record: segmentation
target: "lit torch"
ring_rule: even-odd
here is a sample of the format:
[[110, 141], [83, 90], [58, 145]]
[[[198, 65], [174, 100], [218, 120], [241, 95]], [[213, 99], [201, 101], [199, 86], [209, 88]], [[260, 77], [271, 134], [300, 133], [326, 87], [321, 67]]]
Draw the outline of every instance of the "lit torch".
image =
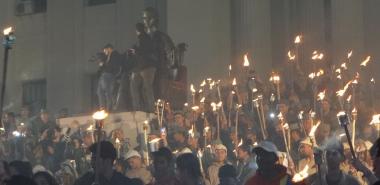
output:
[[360, 64], [360, 66], [366, 67], [369, 62], [370, 62], [371, 58], [371, 56], [367, 56], [365, 60]]

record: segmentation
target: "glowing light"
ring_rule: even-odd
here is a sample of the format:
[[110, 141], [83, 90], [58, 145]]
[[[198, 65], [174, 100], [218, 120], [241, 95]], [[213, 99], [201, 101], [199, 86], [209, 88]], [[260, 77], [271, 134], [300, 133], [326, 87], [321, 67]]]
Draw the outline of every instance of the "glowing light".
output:
[[98, 111], [96, 112], [92, 115], [93, 119], [98, 120], [104, 120], [108, 115], [108, 113], [104, 110], [100, 110], [102, 111]]
[[184, 103], [184, 106], [187, 107], [188, 107], [188, 103]]
[[200, 103], [204, 103], [205, 99], [205, 97], [202, 97], [200, 101]]
[[216, 111], [217, 110], [217, 106], [215, 102], [211, 102], [211, 104], [210, 104], [212, 108], [213, 111]]
[[352, 97], [352, 95], [349, 95], [347, 99], [345, 100], [348, 102], [350, 102]]
[[194, 94], [196, 91], [193, 84], [191, 84], [190, 87], [191, 92]]
[[301, 40], [302, 36], [301, 35], [297, 35], [295, 38], [294, 43], [297, 44], [301, 43]]
[[353, 51], [351, 50], [347, 55], [348, 60], [350, 58], [351, 58]]
[[242, 145], [243, 145], [243, 139], [241, 139], [238, 145], [238, 147]]
[[9, 28], [5, 28], [3, 31], [3, 34], [5, 35], [9, 35], [12, 31], [13, 33], [13, 28], [11, 27], [7, 27]]
[[371, 78], [370, 82], [374, 84], [375, 84], [375, 82], [374, 78]]
[[290, 61], [291, 61], [295, 60], [296, 56], [294, 53], [293, 55], [291, 51], [288, 51], [288, 57]]
[[345, 62], [341, 64], [341, 68], [345, 70], [349, 69], [347, 68], [347, 64]]
[[365, 66], [363, 67], [368, 66], [366, 65], [370, 62], [371, 56], [367, 56], [367, 58], [359, 65], [361, 66]]
[[380, 114], [376, 114], [372, 116], [372, 122], [371, 120], [370, 125], [377, 124], [379, 124], [380, 122]]
[[324, 100], [325, 96], [326, 90], [323, 91], [318, 94], [318, 100], [322, 100], [320, 101]]
[[200, 85], [200, 87], [204, 87], [206, 85], [206, 81], [204, 79]]
[[195, 111], [199, 110], [199, 106], [194, 106], [193, 105], [192, 110]]
[[334, 71], [339, 74], [341, 73], [341, 68], [339, 68]]
[[115, 141], [116, 144], [120, 144], [120, 141], [117, 137]]
[[91, 125], [85, 130], [90, 131], [94, 130], [93, 129], [93, 125]]
[[309, 133], [310, 138], [311, 137], [314, 137], [315, 136], [315, 132], [316, 132], [318, 128], [321, 123], [322, 122], [318, 121], [317, 124], [313, 125]]
[[233, 70], [232, 69], [231, 63], [229, 66], [229, 71]]
[[248, 53], [244, 55], [244, 61], [243, 66], [245, 67], [249, 67], [250, 63], [248, 59]]
[[194, 132], [193, 127], [188, 131], [189, 136], [193, 138], [195, 136]]
[[337, 96], [342, 97], [345, 93], [347, 90], [349, 86], [352, 82], [353, 81], [349, 81], [344, 87], [344, 88], [336, 92]]
[[272, 73], [272, 75], [269, 80], [272, 82], [276, 83], [275, 84], [279, 83], [280, 79], [280, 76], [278, 74]]
[[289, 128], [289, 124], [287, 123], [286, 122], [283, 126], [284, 129], [288, 130]]
[[300, 111], [298, 115], [298, 117], [301, 121], [303, 119], [303, 115], [304, 111]]
[[237, 82], [236, 83], [236, 78], [234, 78], [232, 84], [234, 86], [236, 86]]

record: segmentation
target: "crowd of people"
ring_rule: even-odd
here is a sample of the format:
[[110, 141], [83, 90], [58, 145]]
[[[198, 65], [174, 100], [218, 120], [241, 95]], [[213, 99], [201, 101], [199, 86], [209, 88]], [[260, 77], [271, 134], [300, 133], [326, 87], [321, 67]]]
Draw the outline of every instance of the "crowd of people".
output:
[[[157, 101], [155, 106], [157, 118], [148, 123], [151, 132], [132, 138], [124, 133], [122, 128], [118, 128], [100, 138], [91, 130], [86, 129], [90, 125], [76, 122], [64, 129], [54, 120], [68, 116], [66, 109], [53, 118], [45, 109], [33, 116], [28, 106], [22, 107], [20, 113], [6, 112], [3, 116], [0, 152], [1, 164], [0, 179], [8, 184], [30, 180], [30, 183], [43, 184], [85, 185], [94, 183], [103, 184], [175, 184], [204, 185], [235, 184], [239, 185], [264, 184], [375, 184], [379, 175], [379, 159], [378, 122], [371, 120], [376, 105], [371, 97], [365, 95], [365, 84], [355, 76], [342, 76], [352, 82], [351, 78], [357, 80], [361, 86], [352, 84], [346, 85], [337, 82], [334, 72], [327, 72], [316, 81], [297, 69], [290, 78], [286, 68], [279, 76], [283, 77], [280, 84], [262, 81], [253, 71], [247, 71], [231, 84], [206, 79], [196, 92], [192, 86], [192, 102], [184, 105], [182, 110], [171, 110], [171, 102]], [[351, 121], [348, 130], [354, 141], [349, 140], [337, 117], [339, 111], [345, 111]], [[335, 93], [344, 87], [346, 96], [336, 96]], [[136, 139], [139, 146], [131, 146], [130, 139]], [[102, 139], [99, 149], [95, 143]], [[352, 151], [349, 144], [353, 145]]]
[[[88, 127], [94, 123], [83, 123], [75, 122], [62, 129], [57, 120], [69, 116], [66, 109], [54, 117], [46, 110], [42, 110], [36, 115], [32, 115], [28, 106], [23, 106], [19, 113], [7, 112], [3, 115], [0, 140], [0, 184], [75, 185], [88, 185], [92, 184], [109, 185], [129, 184], [158, 185], [252, 185], [307, 184], [336, 185], [377, 184], [380, 177], [380, 141], [376, 140], [380, 132], [380, 120], [371, 120], [376, 111], [376, 97], [374, 91], [374, 81], [368, 79], [368, 75], [351, 73], [347, 68], [348, 62], [335, 66], [321, 61], [306, 65], [307, 61], [297, 60], [290, 54], [292, 62], [283, 66], [267, 80], [261, 79], [254, 70], [249, 68], [249, 63], [241, 70], [230, 71], [228, 79], [221, 80], [205, 79], [197, 91], [195, 86], [191, 86], [191, 102], [184, 105], [182, 109], [175, 110], [171, 109], [172, 102], [161, 99], [154, 104], [152, 85], [155, 70], [151, 67], [137, 66], [143, 68], [133, 72], [131, 84], [133, 108], [155, 113], [157, 118], [144, 125], [144, 133], [140, 133], [137, 138], [132, 138], [124, 132], [123, 128], [118, 128], [109, 133], [98, 134]], [[111, 83], [114, 79], [113, 73], [119, 73], [111, 65], [116, 55], [111, 45], [106, 45], [104, 52], [108, 57], [102, 62], [103, 71], [99, 81], [98, 93], [100, 106], [108, 110], [112, 110]], [[136, 46], [132, 53], [146, 52], [144, 42], [149, 37], [144, 29], [155, 30], [158, 18], [154, 10], [146, 9], [144, 15], [144, 24], [140, 23], [136, 25], [137, 34], [140, 40], [140, 48]], [[345, 130], [337, 118], [337, 113], [344, 111], [351, 123]], [[322, 60], [324, 55], [315, 51], [312, 60]], [[136, 139], [138, 146], [132, 146], [129, 141]], [[163, 39], [163, 34], [156, 37]], [[142, 93], [140, 86], [145, 87]], [[152, 59], [147, 57], [146, 63]], [[168, 89], [158, 85], [164, 90]]]

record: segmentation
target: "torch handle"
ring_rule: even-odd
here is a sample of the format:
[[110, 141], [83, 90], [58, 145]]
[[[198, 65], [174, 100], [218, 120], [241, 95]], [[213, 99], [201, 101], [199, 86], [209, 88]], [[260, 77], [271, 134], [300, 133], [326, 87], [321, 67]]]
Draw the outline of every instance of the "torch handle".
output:
[[346, 135], [350, 149], [351, 153], [353, 157], [353, 159], [356, 159], [356, 155], [354, 149], [351, 138], [347, 125], [343, 125], [343, 126], [345, 130]]

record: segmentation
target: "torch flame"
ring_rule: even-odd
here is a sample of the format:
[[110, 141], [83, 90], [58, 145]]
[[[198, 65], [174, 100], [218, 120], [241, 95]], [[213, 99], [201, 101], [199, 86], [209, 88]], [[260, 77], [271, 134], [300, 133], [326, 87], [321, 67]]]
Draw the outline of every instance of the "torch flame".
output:
[[316, 74], [317, 77], [322, 76], [324, 74], [324, 70], [320, 69]]
[[278, 117], [279, 120], [283, 120], [283, 116], [281, 112], [280, 112], [277, 117]]
[[238, 145], [239, 148], [242, 144], [243, 146], [243, 139], [241, 139]]
[[313, 125], [309, 133], [309, 137], [314, 137], [315, 135], [315, 133], [321, 123], [322, 122], [318, 121], [317, 124]]
[[311, 79], [314, 79], [316, 75], [313, 71], [312, 73], [310, 73], [308, 77]]
[[205, 99], [205, 97], [202, 97], [200, 101], [200, 103], [204, 103]]
[[352, 55], [353, 51], [351, 50], [347, 55], [348, 60]]
[[120, 141], [117, 137], [115, 141], [116, 144], [120, 144]]
[[96, 112], [92, 115], [93, 119], [98, 120], [104, 120], [108, 115], [108, 113], [104, 110], [100, 110], [102, 111], [98, 111]]
[[324, 100], [325, 96], [326, 90], [323, 91], [318, 94], [318, 100], [322, 100], [320, 101]]
[[204, 132], [207, 133], [209, 131], [210, 127], [208, 126], [204, 128]]
[[380, 114], [376, 114], [372, 116], [372, 122], [371, 120], [370, 125], [377, 124], [379, 124], [380, 122]]
[[233, 70], [232, 69], [231, 63], [229, 66], [229, 71]]
[[193, 95], [196, 91], [194, 88], [194, 85], [192, 83], [190, 86], [191, 93], [192, 91]]
[[324, 54], [322, 53], [320, 53], [317, 58], [320, 60], [322, 60], [324, 56]]
[[361, 66], [365, 66], [363, 67], [367, 66], [367, 65], [369, 62], [371, 58], [371, 56], [367, 56], [367, 58], [359, 65]]
[[189, 136], [192, 138], [196, 135], [194, 133], [193, 126], [188, 132]]
[[347, 65], [344, 61], [341, 65], [341, 68], [345, 70], [349, 69], [347, 67]]
[[296, 56], [294, 53], [293, 55], [291, 51], [288, 51], [288, 57], [290, 61], [291, 61], [295, 60]]
[[90, 131], [94, 130], [93, 129], [93, 125], [91, 125], [85, 130]]
[[234, 86], [238, 85], [237, 84], [236, 81], [236, 78], [234, 78], [232, 84]]
[[336, 73], [341, 74], [341, 68], [339, 68], [335, 70]]
[[5, 35], [9, 35], [13, 30], [13, 28], [11, 27], [9, 27], [5, 29], [4, 28], [3, 33]]
[[206, 81], [204, 79], [200, 85], [200, 87], [204, 87], [206, 85]]
[[301, 38], [302, 36], [301, 35], [297, 35], [294, 41], [295, 44], [297, 44], [301, 43]]
[[221, 100], [218, 104], [215, 105], [219, 108], [223, 105], [221, 104], [223, 104]]
[[350, 102], [352, 97], [352, 95], [349, 95], [347, 99], [346, 98], [347, 102]]
[[245, 67], [249, 67], [250, 63], [248, 59], [248, 53], [244, 55], [244, 61], [243, 66]]
[[344, 88], [336, 92], [337, 96], [338, 96], [342, 97], [345, 93], [347, 90], [349, 86], [352, 82], [353, 81], [349, 81], [344, 87]]
[[287, 130], [289, 129], [289, 124], [287, 123], [286, 122], [283, 126], [284, 129]]
[[199, 106], [194, 106], [193, 105], [192, 110], [195, 111], [199, 110]]
[[218, 110], [217, 109], [216, 107], [217, 107], [216, 103], [214, 102], [211, 103], [212, 109], [214, 111]]
[[370, 82], [372, 83], [376, 83], [375, 82], [374, 78], [371, 78]]

